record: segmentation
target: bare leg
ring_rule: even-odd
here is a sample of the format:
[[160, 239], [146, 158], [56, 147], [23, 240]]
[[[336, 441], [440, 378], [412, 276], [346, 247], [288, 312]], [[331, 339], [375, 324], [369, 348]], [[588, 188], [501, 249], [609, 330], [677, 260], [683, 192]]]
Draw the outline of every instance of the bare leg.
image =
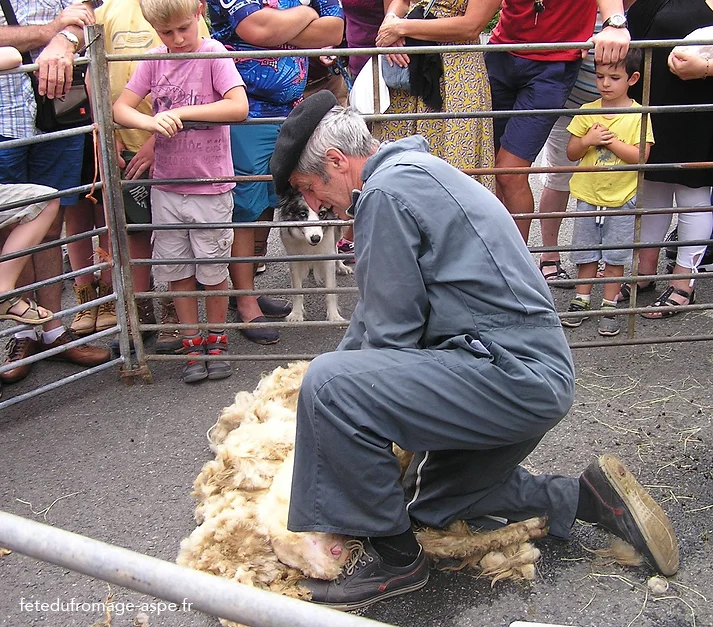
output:
[[[222, 330], [227, 318], [228, 296], [213, 296], [206, 298], [206, 308], [207, 322], [216, 327], [212, 330]], [[229, 288], [227, 279], [216, 285], [205, 285], [206, 291], [223, 290]]]
[[[131, 259], [150, 259], [152, 254], [151, 239], [151, 233], [142, 231], [131, 233], [128, 238]], [[138, 265], [131, 268], [135, 292], [142, 292], [149, 291], [150, 287], [151, 270], [151, 266]]]
[[[231, 257], [250, 257], [254, 255], [255, 235], [252, 228], [234, 229], [234, 239], [231, 251]], [[232, 283], [235, 289], [250, 290], [254, 288], [253, 264], [245, 262], [230, 263], [229, 270]], [[257, 296], [237, 296], [237, 310], [243, 322], [249, 322], [263, 315], [257, 302]]]
[[[527, 174], [498, 174], [496, 178], [496, 189], [498, 196], [510, 213], [515, 214], [534, 213], [534, 201]], [[501, 147], [497, 154], [495, 168], [529, 167], [532, 163], [513, 154]], [[531, 220], [525, 219], [515, 222], [526, 244], [528, 240]]]
[[[34, 219], [30, 222], [19, 224], [9, 233], [2, 249], [2, 254], [5, 255], [25, 250], [41, 243], [55, 220], [59, 209], [59, 200], [55, 199], [49, 202], [45, 209]], [[14, 289], [19, 279], [23, 269], [29, 259], [28, 255], [11, 260], [0, 262], [0, 292], [5, 292]]]
[[[174, 302], [180, 324], [198, 324], [198, 305], [196, 297], [175, 297]], [[172, 291], [194, 291], [196, 288], [195, 276], [192, 276], [185, 279], [169, 282], [169, 289]], [[184, 336], [194, 336], [199, 333], [199, 329], [183, 329]]]
[[[62, 255], [60, 246], [56, 246], [50, 249], [36, 253], [32, 257], [32, 264], [34, 271], [34, 280], [38, 282], [60, 276], [62, 272]], [[62, 282], [57, 282], [37, 290], [37, 301], [44, 308], [54, 312], [59, 312], [61, 308]], [[55, 241], [60, 237], [64, 211], [60, 209], [46, 236], [43, 241]], [[44, 324], [44, 330], [49, 331], [63, 326], [61, 319], [54, 319]]]
[[[616, 282], [611, 283], [605, 283], [603, 289], [603, 299], [610, 301], [616, 301], [620, 288], [620, 284]], [[624, 273], [624, 265], [616, 265], [606, 264], [603, 276], [609, 278], [622, 277]]]
[[[545, 186], [543, 189], [539, 205], [540, 212], [549, 213], [566, 213], [569, 197], [569, 192], [551, 189]], [[558, 236], [563, 218], [541, 219], [541, 233], [543, 246], [550, 247], [558, 246]], [[543, 252], [540, 257], [540, 264], [544, 261], [560, 261], [560, 252]]]
[[[65, 210], [65, 224], [67, 236], [74, 236], [84, 233], [93, 229], [95, 224], [93, 206], [89, 199], [81, 198], [76, 205], [67, 206]], [[92, 265], [94, 261], [94, 251], [91, 237], [86, 238], [67, 244], [68, 253], [72, 270], [77, 271]], [[94, 281], [93, 273], [86, 273], [76, 277], [74, 282], [78, 285], [89, 285]]]
[[[591, 279], [595, 277], [597, 270], [597, 261], [584, 264], [578, 264], [578, 279]], [[590, 282], [576, 285], [576, 292], [578, 296], [582, 295], [587, 296], [591, 295], [592, 285]]]

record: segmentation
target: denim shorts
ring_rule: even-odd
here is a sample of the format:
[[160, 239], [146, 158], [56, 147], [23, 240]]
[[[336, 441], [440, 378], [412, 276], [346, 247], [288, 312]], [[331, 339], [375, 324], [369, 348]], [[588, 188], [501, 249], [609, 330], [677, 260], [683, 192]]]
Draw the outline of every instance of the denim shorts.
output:
[[[269, 163], [281, 125], [232, 125], [230, 129], [232, 158], [235, 176], [270, 175]], [[234, 208], [233, 213], [233, 222], [254, 222], [267, 207], [276, 207], [280, 199], [276, 193], [272, 181], [268, 182], [238, 182], [233, 189]]]
[[[78, 135], [3, 150], [2, 142], [13, 139], [0, 135], [0, 183], [34, 183], [52, 187], [60, 191], [79, 186], [83, 157], [84, 135]], [[78, 204], [78, 194], [60, 198], [60, 204], [64, 206]]]
[[[491, 90], [493, 111], [513, 110], [562, 109], [577, 78], [581, 61], [535, 61], [515, 56], [506, 52], [485, 52], [485, 58]], [[539, 116], [497, 117], [493, 120], [496, 150], [501, 146], [519, 158], [533, 162], [544, 145], [552, 127], [557, 119], [558, 115], [537, 115]]]
[[[576, 212], [585, 212], [599, 211], [600, 215], [596, 217], [576, 217], [573, 229], [572, 242], [573, 246], [618, 245], [624, 245], [622, 249], [571, 251], [570, 256], [571, 260], [577, 265], [602, 261], [609, 265], [615, 265], [620, 266], [630, 264], [632, 257], [632, 250], [631, 246], [634, 236], [634, 215], [606, 215], [606, 208], [595, 206], [578, 199]], [[636, 196], [619, 208], [633, 210], [636, 206]]]

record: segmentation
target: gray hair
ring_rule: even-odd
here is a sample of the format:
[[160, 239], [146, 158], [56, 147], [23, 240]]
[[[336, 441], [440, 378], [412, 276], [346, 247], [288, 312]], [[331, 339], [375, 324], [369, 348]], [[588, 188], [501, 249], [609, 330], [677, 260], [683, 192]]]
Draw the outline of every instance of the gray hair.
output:
[[317, 126], [305, 147], [294, 171], [304, 174], [319, 174], [326, 183], [328, 179], [325, 169], [326, 152], [330, 148], [337, 148], [347, 156], [367, 157], [371, 156], [379, 146], [379, 142], [372, 136], [361, 116], [354, 109], [335, 106], [326, 114]]

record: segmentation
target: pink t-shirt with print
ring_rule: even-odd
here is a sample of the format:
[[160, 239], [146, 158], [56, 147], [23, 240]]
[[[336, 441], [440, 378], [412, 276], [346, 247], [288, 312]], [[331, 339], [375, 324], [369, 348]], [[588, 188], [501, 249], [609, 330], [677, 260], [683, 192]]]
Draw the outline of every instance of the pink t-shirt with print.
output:
[[[182, 106], [206, 104], [218, 101], [231, 89], [244, 83], [232, 59], [151, 60], [140, 61], [126, 88], [143, 98], [150, 92], [154, 114]], [[153, 179], [184, 178], [205, 178], [234, 175], [230, 146], [229, 126], [223, 125], [185, 129], [172, 138], [168, 138], [156, 133]], [[221, 183], [158, 185], [159, 189], [182, 194], [220, 194], [232, 189], [235, 184], [231, 182]], [[202, 39], [197, 52], [219, 52], [227, 50], [221, 43], [211, 39]], [[148, 53], [167, 53], [167, 47], [159, 46]]]

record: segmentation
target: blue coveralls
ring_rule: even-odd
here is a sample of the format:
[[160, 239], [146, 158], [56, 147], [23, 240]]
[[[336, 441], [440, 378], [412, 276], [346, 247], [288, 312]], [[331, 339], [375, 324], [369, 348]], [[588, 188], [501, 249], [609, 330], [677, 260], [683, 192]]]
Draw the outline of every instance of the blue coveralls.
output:
[[[292, 531], [319, 531], [361, 536], [395, 535], [408, 529], [412, 520], [438, 528], [456, 520], [491, 515], [518, 521], [536, 515], [549, 515], [551, 534], [567, 538], [575, 516], [579, 493], [577, 478], [532, 475], [518, 465], [565, 415], [574, 401], [573, 361], [549, 291], [507, 210], [488, 190], [444, 161], [430, 155], [424, 138], [416, 136], [382, 146], [366, 163], [362, 175], [364, 186], [354, 205], [355, 273], [360, 296], [346, 333], [337, 350], [314, 359], [306, 373], [298, 402], [294, 473], [288, 527]], [[399, 465], [391, 450], [392, 442], [416, 454], [408, 473], [406, 494], [399, 480]]]

